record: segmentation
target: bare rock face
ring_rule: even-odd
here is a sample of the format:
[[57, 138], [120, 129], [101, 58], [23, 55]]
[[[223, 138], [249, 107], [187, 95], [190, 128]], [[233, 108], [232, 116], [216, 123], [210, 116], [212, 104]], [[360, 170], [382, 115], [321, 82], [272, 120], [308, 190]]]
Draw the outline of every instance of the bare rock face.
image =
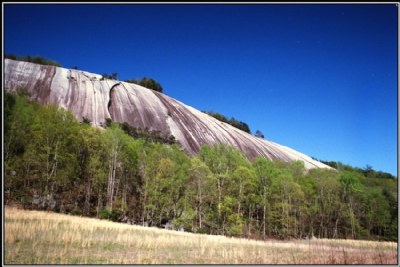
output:
[[331, 168], [326, 165], [314, 160], [308, 156], [287, 147], [253, 136], [230, 125], [219, 121], [212, 117], [161, 93], [133, 84], [106, 79], [99, 75], [87, 72], [6, 59], [5, 64], [5, 89], [10, 91], [24, 88], [31, 94], [32, 98], [41, 103], [53, 103], [71, 111], [79, 121], [86, 117], [95, 126], [104, 127], [107, 117], [117, 122], [126, 122], [134, 127], [144, 129], [157, 130], [166, 136], [173, 135], [176, 139], [188, 153], [193, 154], [198, 152], [202, 144], [223, 143], [237, 148], [246, 153], [248, 157], [263, 156], [269, 159], [277, 159], [287, 161], [299, 160], [304, 161], [306, 168]]

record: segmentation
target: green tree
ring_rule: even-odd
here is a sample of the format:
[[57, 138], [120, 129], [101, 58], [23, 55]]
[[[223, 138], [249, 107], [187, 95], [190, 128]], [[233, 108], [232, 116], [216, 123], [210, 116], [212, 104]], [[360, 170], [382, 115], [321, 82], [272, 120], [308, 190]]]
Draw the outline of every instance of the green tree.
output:
[[337, 173], [334, 171], [322, 169], [314, 169], [310, 171], [309, 175], [312, 179], [315, 190], [315, 194], [312, 200], [314, 207], [312, 215], [313, 228], [317, 229], [317, 235], [322, 238], [338, 238], [338, 227], [341, 217], [341, 210], [343, 209], [340, 197], [341, 185], [337, 177]]
[[236, 169], [235, 169], [232, 175], [232, 190], [229, 192], [233, 195], [237, 196], [238, 200], [237, 211], [238, 215], [242, 213], [242, 208], [246, 203], [249, 195], [255, 192], [256, 183], [254, 171], [248, 167], [244, 166], [240, 166]]
[[32, 132], [32, 126], [36, 111], [39, 107], [28, 100], [27, 96], [19, 93], [9, 93], [5, 92], [5, 110], [4, 125], [5, 129], [4, 136], [4, 156], [5, 178], [4, 182], [5, 194], [5, 200], [7, 204], [11, 200], [17, 200], [25, 205], [31, 197], [31, 195], [29, 188], [31, 186], [30, 163], [29, 161], [24, 160], [24, 155], [29, 142], [33, 139]]
[[62, 67], [63, 66], [59, 63], [53, 60], [46, 58], [42, 56], [20, 56], [12, 54], [7, 54], [6, 53], [5, 58], [16, 60], [29, 62], [44, 65], [50, 65], [58, 67]]
[[150, 89], [160, 92], [164, 91], [163, 90], [163, 88], [160, 83], [159, 83], [155, 80], [151, 78], [145, 77], [144, 77], [140, 79], [135, 79], [125, 80], [125, 82], [137, 84], [147, 88]]
[[220, 121], [227, 123], [238, 129], [251, 134], [251, 131], [249, 127], [245, 122], [239, 121], [233, 117], [229, 119], [225, 116], [217, 112], [209, 111], [201, 111], [215, 118]]
[[102, 76], [102, 80], [107, 79], [114, 80], [118, 80], [118, 73], [115, 72], [110, 74], [106, 73], [103, 73]]
[[379, 188], [367, 188], [362, 196], [362, 208], [363, 220], [365, 220], [365, 224], [368, 231], [368, 238], [371, 232], [377, 235], [384, 236], [386, 231], [389, 227], [390, 223], [390, 210], [389, 205], [384, 196]]
[[124, 133], [117, 124], [113, 124], [106, 129], [104, 135], [104, 143], [108, 152], [108, 178], [107, 187], [106, 208], [112, 211], [116, 183], [120, 183], [119, 182], [117, 174], [117, 171], [122, 171], [123, 148], [128, 144], [130, 137]]
[[11, 116], [13, 112], [14, 107], [16, 103], [16, 96], [10, 93], [6, 92], [4, 94], [4, 134], [5, 136], [9, 136], [10, 124]]
[[91, 127], [88, 125], [85, 127], [81, 127], [82, 144], [81, 149], [81, 167], [83, 180], [86, 180], [85, 191], [85, 199], [83, 211], [84, 214], [89, 215], [91, 208], [91, 200], [94, 189], [97, 193], [98, 202], [97, 205], [97, 217], [101, 209], [102, 195], [103, 188], [107, 180], [107, 165], [103, 163], [107, 160], [107, 154], [105, 144], [103, 141], [102, 134], [99, 129]]
[[[258, 180], [258, 194], [260, 197], [260, 203], [262, 207], [262, 229], [263, 237], [266, 238], [268, 219], [267, 213], [270, 206], [269, 197], [270, 192], [269, 188], [271, 185], [272, 181], [278, 173], [278, 170], [274, 167], [273, 162], [263, 157], [258, 157], [254, 159], [254, 160], [252, 165], [256, 176]], [[270, 235], [270, 228], [268, 228], [268, 232]]]
[[192, 206], [196, 210], [197, 226], [198, 229], [203, 229], [203, 224], [205, 213], [210, 211], [206, 211], [207, 204], [212, 203], [212, 194], [211, 194], [213, 186], [213, 175], [208, 166], [204, 163], [197, 157], [193, 157], [191, 160], [191, 166], [189, 171], [191, 178], [190, 183], [187, 189], [190, 198], [194, 202]]
[[298, 212], [297, 207], [303, 204], [304, 194], [299, 185], [294, 180], [291, 174], [285, 170], [281, 170], [277, 176], [272, 181], [270, 189], [270, 192], [272, 204], [272, 214], [273, 234], [281, 238], [295, 237], [299, 237], [299, 232], [298, 217], [296, 216]]
[[63, 190], [76, 175], [78, 170], [77, 153], [77, 147], [79, 144], [79, 137], [78, 124], [74, 116], [69, 112], [53, 105], [47, 105], [38, 109], [35, 115], [31, 128], [32, 134], [32, 138], [27, 145], [23, 158], [24, 162], [29, 163], [29, 175], [36, 178], [39, 185], [39, 196], [41, 196], [41, 208], [48, 207], [54, 196], [57, 190]]
[[217, 189], [217, 206], [219, 229], [223, 235], [224, 229], [223, 221], [221, 215], [222, 214], [221, 207], [223, 199], [228, 189], [228, 183], [230, 182], [232, 174], [236, 168], [240, 166], [244, 166], [248, 165], [248, 161], [242, 152], [229, 146], [218, 144], [213, 146], [203, 145], [199, 152], [199, 157], [208, 167], [212, 171], [215, 176], [216, 183]]
[[356, 239], [357, 233], [357, 228], [359, 227], [359, 223], [357, 219], [356, 214], [358, 203], [356, 198], [357, 194], [363, 192], [363, 186], [359, 179], [362, 179], [361, 174], [354, 171], [343, 171], [339, 177], [339, 181], [341, 182], [343, 190], [342, 192], [342, 196], [341, 200], [347, 204], [347, 209], [348, 213], [347, 218], [349, 219], [351, 227], [351, 237]]
[[[14, 154], [23, 155], [26, 146], [31, 138], [31, 131], [30, 131], [35, 114], [35, 109], [39, 108], [28, 100], [27, 96], [16, 93], [9, 93], [5, 92], [5, 105], [4, 109], [5, 115], [5, 134], [4, 143], [4, 159], [6, 163]], [[21, 130], [25, 128], [25, 131]]]

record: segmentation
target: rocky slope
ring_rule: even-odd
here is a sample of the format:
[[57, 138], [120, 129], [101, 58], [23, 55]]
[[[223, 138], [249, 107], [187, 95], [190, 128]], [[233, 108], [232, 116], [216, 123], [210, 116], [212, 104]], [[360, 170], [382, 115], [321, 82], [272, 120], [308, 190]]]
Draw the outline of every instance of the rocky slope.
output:
[[267, 158], [287, 161], [300, 160], [304, 161], [306, 168], [329, 168], [329, 167], [301, 153], [289, 148], [251, 135], [233, 127], [161, 93], [133, 84], [113, 80], [105, 79], [100, 75], [78, 70], [62, 68], [6, 59], [5, 61], [4, 80], [5, 90], [15, 90], [22, 87], [26, 88], [34, 99], [41, 103], [53, 103], [70, 110], [79, 120], [87, 118], [96, 126], [103, 126], [107, 118], [120, 122], [126, 122], [135, 127], [144, 129], [157, 130], [166, 136], [173, 135], [188, 153], [195, 154], [203, 143], [212, 144], [217, 142], [230, 145], [246, 152], [249, 158], [261, 155]]

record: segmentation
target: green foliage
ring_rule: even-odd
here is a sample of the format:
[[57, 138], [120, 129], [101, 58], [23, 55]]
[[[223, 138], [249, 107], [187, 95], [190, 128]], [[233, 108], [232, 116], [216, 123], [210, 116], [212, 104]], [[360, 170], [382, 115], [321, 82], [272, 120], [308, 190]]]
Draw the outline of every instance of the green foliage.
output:
[[111, 211], [107, 209], [102, 209], [99, 211], [98, 218], [101, 219], [110, 219], [111, 215]]
[[360, 181], [360, 177], [362, 179], [361, 175], [359, 173], [347, 171], [343, 171], [339, 176], [339, 180], [342, 184], [344, 192], [344, 196], [352, 195], [352, 194], [356, 192], [360, 192], [364, 189]]
[[20, 56], [12, 54], [5, 54], [4, 57], [5, 58], [22, 61], [34, 63], [44, 65], [50, 65], [58, 67], [62, 67], [62, 65], [55, 61], [44, 57], [42, 56]]
[[106, 118], [105, 122], [105, 126], [108, 127], [110, 127], [113, 122], [111, 118]]
[[70, 112], [52, 105], [42, 105], [29, 101], [23, 89], [11, 94], [5, 92], [4, 115], [5, 134], [4, 139], [4, 197], [6, 203], [16, 203], [28, 208], [54, 210], [78, 215], [95, 216], [104, 219], [156, 226], [169, 222], [188, 231], [202, 233], [261, 238], [301, 238], [314, 236], [324, 238], [356, 238], [397, 240], [398, 214], [397, 180], [374, 174], [371, 168], [359, 169], [337, 163], [338, 170], [316, 169], [306, 170], [302, 161], [289, 162], [273, 161], [260, 157], [249, 162], [243, 153], [231, 147], [219, 144], [202, 146], [197, 156], [188, 156], [179, 146], [148, 132], [136, 129], [128, 125], [110, 122], [105, 130], [90, 127], [89, 123], [79, 123]]
[[338, 170], [344, 170], [357, 172], [361, 174], [366, 177], [373, 178], [391, 179], [395, 179], [397, 178], [389, 173], [388, 173], [380, 171], [377, 171], [372, 168], [372, 166], [368, 165], [364, 168], [353, 167], [349, 165], [334, 161], [324, 161], [313, 158], [329, 166]]
[[115, 222], [119, 221], [120, 213], [119, 211], [115, 210], [110, 210], [106, 208], [102, 209], [101, 209], [98, 216], [99, 219], [103, 219], [110, 220]]
[[11, 114], [12, 116], [12, 111], [16, 103], [16, 96], [10, 93], [6, 92], [4, 94], [4, 132], [5, 136], [9, 136], [10, 124], [9, 126], [10, 119]]
[[163, 136], [160, 131], [154, 130], [145, 129], [143, 130], [139, 128], [136, 128], [130, 125], [126, 122], [123, 123], [119, 125], [125, 133], [133, 137], [134, 138], [142, 138], [147, 142], [155, 142], [167, 144], [174, 144], [177, 142], [174, 136], [172, 135], [167, 136]]
[[181, 227], [185, 229], [186, 231], [190, 231], [194, 220], [196, 216], [196, 211], [191, 208], [186, 208], [182, 213], [180, 217], [174, 219], [173, 222], [174, 225], [180, 228]]
[[236, 128], [248, 133], [251, 133], [251, 131], [249, 127], [245, 122], [239, 121], [237, 120], [233, 117], [229, 119], [225, 116], [217, 112], [209, 111], [201, 111], [217, 119], [218, 120], [229, 124]]
[[135, 79], [125, 80], [125, 82], [137, 84], [147, 88], [150, 89], [160, 92], [164, 91], [163, 90], [163, 88], [160, 83], [153, 79], [151, 78], [146, 77], [139, 79]]
[[73, 210], [72, 210], [70, 214], [73, 215], [82, 215], [82, 210], [78, 208]]
[[82, 123], [90, 125], [91, 123], [91, 122], [88, 118], [84, 117], [82, 119]]

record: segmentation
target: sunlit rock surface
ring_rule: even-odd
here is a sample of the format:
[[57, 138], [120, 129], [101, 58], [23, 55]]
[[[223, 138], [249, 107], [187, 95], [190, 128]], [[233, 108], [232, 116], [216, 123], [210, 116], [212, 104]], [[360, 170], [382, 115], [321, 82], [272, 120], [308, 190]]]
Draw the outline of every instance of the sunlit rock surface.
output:
[[26, 88], [34, 99], [42, 103], [54, 103], [69, 110], [80, 120], [87, 118], [95, 125], [101, 127], [105, 125], [105, 121], [108, 117], [117, 122], [126, 122], [137, 128], [153, 130], [158, 130], [165, 136], [173, 135], [188, 153], [193, 154], [199, 151], [200, 146], [205, 143], [209, 144], [218, 143], [228, 144], [245, 152], [249, 158], [261, 155], [269, 159], [277, 159], [286, 161], [303, 160], [306, 168], [329, 168], [329, 167], [301, 153], [289, 148], [251, 135], [233, 127], [161, 93], [133, 84], [106, 79], [100, 75], [78, 70], [62, 68], [6, 59], [5, 64], [4, 82], [6, 90], [15, 90], [22, 87]]

